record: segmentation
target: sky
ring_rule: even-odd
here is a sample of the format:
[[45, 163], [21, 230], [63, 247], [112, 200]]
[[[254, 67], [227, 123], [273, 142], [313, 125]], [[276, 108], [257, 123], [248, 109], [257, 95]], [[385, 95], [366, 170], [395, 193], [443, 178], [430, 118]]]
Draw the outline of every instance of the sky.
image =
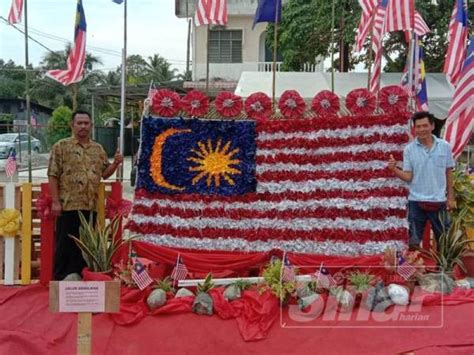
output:
[[[127, 55], [138, 54], [144, 57], [159, 54], [165, 58], [176, 68], [181, 72], [185, 70], [187, 26], [186, 19], [178, 19], [174, 13], [174, 0], [128, 0], [127, 5], [128, 18], [127, 25]], [[83, 4], [87, 23], [87, 51], [100, 58], [103, 64], [96, 68], [106, 70], [115, 69], [121, 62], [121, 52], [123, 45], [123, 4], [119, 5], [110, 0], [83, 0]], [[67, 41], [73, 42], [76, 5], [78, 0], [28, 0], [28, 24], [30, 36], [37, 40], [50, 49], [55, 51], [64, 49]], [[6, 60], [12, 59], [15, 63], [24, 65], [25, 59], [24, 35], [0, 19], [0, 58]], [[37, 66], [48, 51], [33, 41], [29, 41], [29, 53], [30, 63]], [[0, 0], [0, 16], [6, 19], [11, 5], [11, 0]], [[19, 27], [24, 30], [24, 17]]]

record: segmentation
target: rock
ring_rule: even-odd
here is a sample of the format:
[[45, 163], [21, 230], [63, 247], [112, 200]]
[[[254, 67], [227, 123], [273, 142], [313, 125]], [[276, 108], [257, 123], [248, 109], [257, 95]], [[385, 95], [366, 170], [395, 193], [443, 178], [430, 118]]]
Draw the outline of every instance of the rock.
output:
[[175, 298], [186, 297], [194, 296], [193, 292], [185, 288], [182, 288], [178, 290], [175, 295]]
[[418, 279], [421, 288], [426, 291], [431, 293], [438, 292], [445, 294], [450, 294], [455, 286], [456, 286], [454, 281], [451, 277], [444, 273], [430, 273], [422, 275]]
[[302, 298], [310, 296], [315, 293], [309, 288], [309, 287], [307, 283], [298, 283], [296, 286], [296, 294], [298, 298]]
[[389, 295], [384, 286], [384, 284], [381, 280], [376, 286], [369, 289], [365, 305], [371, 311], [379, 312], [383, 312], [389, 307], [394, 304], [393, 303]]
[[340, 310], [343, 312], [348, 312], [352, 311], [355, 301], [354, 296], [347, 290], [342, 290], [342, 291], [336, 294], [336, 299], [341, 308]]
[[150, 294], [147, 299], [147, 303], [150, 308], [150, 309], [154, 309], [160, 307], [166, 303], [166, 293], [164, 290], [160, 289], [154, 289]]
[[408, 290], [404, 287], [400, 285], [396, 284], [391, 284], [387, 287], [387, 291], [390, 298], [394, 304], [401, 305], [407, 305], [409, 302], [409, 294]]
[[194, 313], [206, 315], [212, 315], [213, 313], [213, 301], [211, 297], [208, 293], [201, 292], [199, 293], [198, 293], [193, 303], [192, 309]]
[[300, 309], [302, 310], [309, 306], [313, 303], [320, 298], [320, 295], [316, 293], [312, 293], [312, 294], [299, 298], [297, 302]]
[[231, 301], [237, 299], [241, 297], [241, 288], [234, 284], [229, 284], [231, 285], [227, 286], [224, 292], [224, 298], [229, 301]]
[[72, 274], [68, 274], [62, 281], [82, 281], [82, 277], [77, 273], [70, 273]]

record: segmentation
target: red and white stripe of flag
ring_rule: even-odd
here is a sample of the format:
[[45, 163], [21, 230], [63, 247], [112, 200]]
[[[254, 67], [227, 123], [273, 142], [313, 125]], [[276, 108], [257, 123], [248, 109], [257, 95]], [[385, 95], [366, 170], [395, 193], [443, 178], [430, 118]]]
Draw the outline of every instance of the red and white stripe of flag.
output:
[[356, 44], [355, 50], [358, 52], [362, 50], [365, 40], [370, 30], [374, 13], [378, 3], [378, 0], [359, 0], [359, 4], [362, 9], [361, 17], [355, 40]]
[[419, 12], [415, 10], [414, 19], [414, 31], [416, 35], [421, 36], [422, 36], [430, 32], [431, 32], [430, 29], [423, 18]]
[[449, 142], [451, 146], [454, 159], [456, 159], [460, 156], [463, 151], [465, 147], [469, 142], [474, 128], [474, 109], [462, 111], [460, 115], [454, 120], [450, 120], [446, 123], [445, 134], [445, 139]]
[[[460, 8], [467, 7], [465, 0], [455, 0], [454, 7], [448, 30], [448, 48], [445, 60], [445, 63], [443, 71], [446, 75], [449, 82], [454, 86], [457, 84], [465, 57], [465, 52], [469, 31], [469, 26], [465, 26], [458, 18], [462, 15], [458, 12]], [[462, 7], [458, 4], [462, 2]]]
[[414, 13], [415, 11], [414, 0], [390, 0], [387, 7], [386, 14], [385, 28], [385, 32], [391, 32], [403, 30], [410, 30], [414, 29]]
[[382, 60], [382, 53], [383, 49], [382, 44], [382, 40], [385, 33], [384, 29], [385, 27], [386, 7], [381, 6], [379, 5], [376, 10], [373, 24], [372, 39], [372, 49], [375, 54], [373, 71], [370, 80], [370, 91], [374, 93], [378, 92], [380, 88], [380, 83]]
[[5, 173], [7, 177], [11, 177], [14, 175], [17, 168], [17, 163], [16, 159], [15, 154], [14, 152], [11, 152], [5, 163]]
[[12, 0], [12, 2], [8, 17], [8, 23], [12, 25], [21, 22], [23, 7], [23, 0]]
[[228, 20], [227, 7], [227, 0], [197, 0], [196, 6], [195, 17], [195, 25], [198, 26], [211, 24], [218, 25], [226, 25]]

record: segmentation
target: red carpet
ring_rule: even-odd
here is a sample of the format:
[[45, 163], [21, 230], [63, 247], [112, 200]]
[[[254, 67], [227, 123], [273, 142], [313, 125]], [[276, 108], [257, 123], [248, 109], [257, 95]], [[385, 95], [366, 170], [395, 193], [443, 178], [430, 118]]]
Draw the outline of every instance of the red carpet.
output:
[[[459, 293], [449, 298], [450, 304], [458, 304], [444, 307], [444, 319], [441, 318], [441, 307], [436, 305], [423, 307], [424, 314], [431, 317], [431, 326], [442, 319], [442, 325], [437, 328], [384, 328], [371, 319], [363, 324], [374, 327], [359, 329], [337, 327], [341, 325], [359, 324], [352, 321], [335, 321], [323, 322], [320, 318], [307, 324], [293, 322], [285, 315], [282, 320], [286, 327], [281, 327], [279, 314], [263, 340], [245, 343], [239, 330], [239, 320], [224, 320], [216, 316], [199, 316], [192, 313], [146, 316], [139, 323], [128, 326], [120, 326], [108, 315], [94, 315], [93, 320], [93, 354], [190, 353], [293, 353], [298, 354], [312, 352], [330, 354], [391, 354], [413, 350], [418, 354], [474, 354], [474, 328], [471, 323], [474, 318], [473, 290]], [[48, 289], [39, 285], [25, 287], [0, 287], [0, 354], [75, 354], [76, 315], [71, 314], [49, 313], [48, 308]], [[294, 324], [320, 327], [331, 323], [331, 328], [287, 329]], [[436, 304], [436, 300], [430, 299], [429, 304]]]

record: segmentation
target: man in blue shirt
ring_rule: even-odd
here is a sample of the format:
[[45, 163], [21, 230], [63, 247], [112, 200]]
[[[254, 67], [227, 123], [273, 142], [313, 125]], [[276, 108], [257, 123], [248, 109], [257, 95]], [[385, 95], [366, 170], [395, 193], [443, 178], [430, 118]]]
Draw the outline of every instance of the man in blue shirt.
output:
[[435, 127], [433, 115], [427, 112], [418, 112], [413, 115], [412, 119], [415, 129], [416, 139], [407, 145], [404, 150], [402, 170], [397, 167], [397, 161], [390, 155], [388, 166], [399, 178], [408, 183], [409, 190], [408, 203], [408, 218], [410, 239], [409, 247], [414, 248], [418, 247], [423, 238], [425, 224], [429, 219], [437, 241], [440, 236], [449, 226], [446, 210], [450, 210], [456, 207], [453, 185], [452, 171], [454, 167], [454, 162], [450, 146], [446, 141], [438, 138], [432, 134]]

